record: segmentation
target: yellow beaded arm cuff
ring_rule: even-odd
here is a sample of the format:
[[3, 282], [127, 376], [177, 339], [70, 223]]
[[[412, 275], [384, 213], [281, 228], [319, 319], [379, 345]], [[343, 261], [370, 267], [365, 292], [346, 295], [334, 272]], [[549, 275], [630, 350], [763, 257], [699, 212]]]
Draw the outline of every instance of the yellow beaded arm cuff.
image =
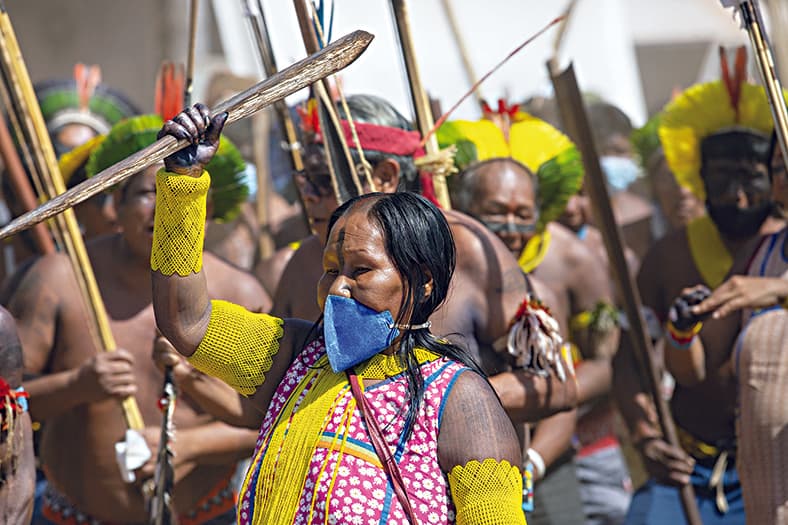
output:
[[525, 525], [526, 521], [522, 508], [523, 487], [522, 476], [518, 468], [505, 461], [489, 458], [481, 462], [474, 460], [463, 466], [455, 466], [448, 475], [448, 480], [456, 510], [456, 525]]
[[199, 178], [170, 173], [162, 169], [156, 175], [156, 204], [153, 243], [151, 255], [151, 269], [167, 276], [177, 274], [182, 277], [201, 271], [206, 214], [206, 199], [210, 184], [210, 176], [205, 170]]
[[249, 396], [264, 382], [264, 374], [271, 369], [273, 358], [279, 350], [279, 342], [283, 334], [283, 320], [269, 315], [253, 313], [238, 305], [226, 301], [212, 300], [211, 304], [212, 308], [209, 324], [205, 336], [194, 353], [188, 360], [197, 369], [204, 373], [221, 379], [241, 394]]

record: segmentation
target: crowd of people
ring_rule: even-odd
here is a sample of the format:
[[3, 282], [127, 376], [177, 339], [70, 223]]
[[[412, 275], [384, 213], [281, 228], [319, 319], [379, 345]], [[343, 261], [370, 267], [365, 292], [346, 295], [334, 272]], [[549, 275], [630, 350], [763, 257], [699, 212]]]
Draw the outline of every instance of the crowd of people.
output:
[[[72, 187], [169, 134], [191, 144], [75, 209], [117, 349], [103, 351], [72, 260], [62, 252], [39, 254], [28, 233], [17, 234], [4, 249], [0, 320], [0, 515], [1, 522], [64, 525], [148, 523], [161, 476], [160, 440], [170, 430], [172, 480], [165, 503], [179, 524], [403, 523], [618, 525], [685, 523], [681, 488], [691, 486], [703, 524], [788, 524], [788, 229], [788, 176], [763, 88], [725, 74], [722, 79], [686, 88], [638, 130], [614, 104], [589, 98], [587, 110], [631, 274], [636, 282], [664, 398], [680, 437], [678, 446], [667, 438], [622, 305], [623, 299], [586, 191], [583, 158], [564, 130], [554, 100], [541, 98], [484, 108], [480, 121], [447, 120], [436, 132], [454, 174], [447, 177], [452, 209], [440, 208], [415, 125], [384, 98], [352, 93], [337, 109], [362, 192], [342, 203], [335, 189], [340, 177], [317, 101], [309, 100], [290, 113], [298, 122], [302, 171], [271, 162], [268, 201], [273, 219], [262, 226], [253, 208], [244, 143], [237, 147], [223, 133], [226, 116], [164, 97], [151, 114], [141, 114], [119, 91], [74, 80], [41, 83], [36, 90], [66, 186]], [[162, 431], [161, 392], [166, 371], [178, 390], [173, 429]], [[4, 203], [10, 217], [23, 212], [4, 176]], [[128, 400], [136, 401], [144, 426], [129, 430]], [[275, 245], [276, 252], [262, 254], [260, 237]]]

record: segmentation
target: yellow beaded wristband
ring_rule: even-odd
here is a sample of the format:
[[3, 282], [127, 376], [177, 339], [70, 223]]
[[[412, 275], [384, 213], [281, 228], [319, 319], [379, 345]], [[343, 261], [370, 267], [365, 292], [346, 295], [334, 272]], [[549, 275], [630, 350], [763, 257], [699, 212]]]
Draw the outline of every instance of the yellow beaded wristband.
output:
[[198, 178], [170, 173], [162, 169], [156, 175], [156, 203], [153, 242], [151, 257], [151, 269], [167, 276], [177, 274], [183, 277], [200, 271], [202, 267], [202, 260], [206, 215], [206, 205], [207, 195], [210, 185], [210, 177], [207, 171], [203, 171], [202, 175]]

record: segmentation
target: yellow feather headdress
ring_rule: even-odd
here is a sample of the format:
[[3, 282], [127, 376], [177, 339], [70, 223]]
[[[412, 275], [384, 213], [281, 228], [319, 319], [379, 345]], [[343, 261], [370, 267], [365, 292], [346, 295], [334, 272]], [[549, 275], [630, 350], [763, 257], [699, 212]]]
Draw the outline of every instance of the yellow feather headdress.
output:
[[701, 162], [701, 144], [705, 138], [732, 128], [742, 128], [762, 134], [770, 134], [774, 128], [768, 100], [763, 87], [744, 82], [744, 68], [747, 59], [742, 50], [738, 52], [735, 79], [730, 77], [724, 51], [721, 50], [723, 79], [690, 87], [666, 106], [659, 124], [659, 137], [669, 166], [680, 185], [688, 189], [701, 200], [706, 200], [705, 188], [700, 176]]
[[490, 117], [477, 121], [452, 121], [444, 123], [437, 132], [438, 140], [441, 147], [456, 145], [455, 163], [460, 170], [474, 163], [490, 159], [510, 157], [526, 166], [537, 176], [539, 183], [540, 230], [562, 213], [569, 198], [581, 188], [584, 171], [579, 152], [574, 144], [568, 137], [546, 122], [521, 111], [516, 108], [509, 109], [507, 115], [503, 115], [505, 123], [495, 122]]

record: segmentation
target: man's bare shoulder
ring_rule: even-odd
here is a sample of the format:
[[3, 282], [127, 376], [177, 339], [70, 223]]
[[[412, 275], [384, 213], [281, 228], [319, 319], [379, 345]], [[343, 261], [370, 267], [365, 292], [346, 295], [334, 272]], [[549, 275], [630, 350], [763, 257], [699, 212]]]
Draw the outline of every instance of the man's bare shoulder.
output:
[[253, 311], [267, 312], [271, 306], [271, 298], [254, 275], [230, 264], [209, 252], [205, 252], [203, 258], [205, 270], [210, 296], [220, 298], [237, 303]]
[[458, 269], [476, 273], [485, 271], [494, 265], [506, 269], [513, 268], [518, 269], [517, 262], [497, 236], [491, 232], [481, 223], [469, 216], [456, 211], [443, 211], [452, 232], [457, 250], [457, 263]]
[[56, 295], [60, 295], [59, 291], [67, 291], [67, 286], [74, 282], [74, 276], [70, 260], [66, 254], [59, 252], [49, 254], [34, 258], [21, 265], [5, 284], [2, 293], [2, 304], [7, 305], [13, 301], [42, 289], [48, 289]]
[[551, 234], [552, 242], [559, 250], [561, 256], [570, 268], [585, 268], [591, 265], [596, 265], [601, 263], [600, 258], [598, 253], [585, 243], [573, 232], [564, 226], [555, 222], [548, 224], [548, 230]]
[[273, 300], [272, 314], [282, 317], [306, 316], [306, 311], [301, 311], [299, 298], [304, 294], [305, 287], [314, 290], [322, 270], [322, 259], [323, 247], [317, 235], [311, 235], [301, 241], [297, 250], [293, 253], [283, 271], [277, 285]]

